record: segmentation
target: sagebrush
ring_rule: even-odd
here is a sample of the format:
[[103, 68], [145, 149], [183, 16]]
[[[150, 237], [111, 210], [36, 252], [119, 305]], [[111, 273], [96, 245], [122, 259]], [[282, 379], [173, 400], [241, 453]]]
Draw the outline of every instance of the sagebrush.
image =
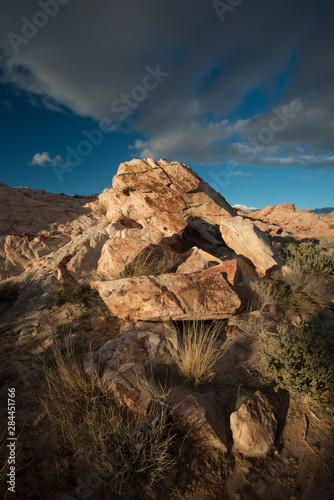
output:
[[275, 380], [278, 388], [286, 389], [294, 395], [308, 396], [313, 404], [323, 409], [334, 406], [334, 353], [333, 330], [323, 327], [318, 317], [312, 317], [289, 330], [281, 325], [275, 335], [263, 331], [260, 335], [265, 352], [268, 372]]

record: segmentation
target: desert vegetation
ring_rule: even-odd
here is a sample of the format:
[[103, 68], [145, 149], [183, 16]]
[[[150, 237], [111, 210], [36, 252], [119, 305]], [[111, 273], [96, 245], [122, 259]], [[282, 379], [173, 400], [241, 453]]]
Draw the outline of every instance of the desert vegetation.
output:
[[334, 405], [334, 346], [333, 329], [325, 328], [317, 317], [311, 317], [290, 329], [283, 326], [278, 326], [276, 334], [270, 334], [263, 330], [260, 334], [265, 350], [268, 373], [274, 378], [278, 388], [284, 389], [295, 395], [308, 397], [311, 403], [324, 409]]
[[219, 336], [222, 330], [222, 322], [206, 322], [197, 320], [190, 322], [183, 322], [182, 326], [179, 330], [179, 339], [177, 363], [181, 371], [187, 380], [196, 388], [208, 384], [214, 379], [215, 373], [214, 368], [222, 353], [222, 346], [223, 342], [219, 340]]
[[45, 395], [39, 400], [43, 411], [42, 418], [46, 418], [51, 424], [51, 432], [54, 437], [54, 444], [58, 449], [63, 465], [70, 460], [77, 465], [79, 470], [89, 471], [95, 481], [100, 482], [104, 487], [128, 498], [135, 498], [152, 495], [154, 488], [176, 464], [177, 456], [173, 447], [177, 434], [177, 430], [168, 417], [167, 404], [167, 392], [156, 390], [154, 408], [145, 418], [132, 412], [118, 401], [108, 387], [101, 385], [97, 376], [86, 377], [81, 360], [72, 341], [67, 337], [64, 345], [56, 344], [54, 354], [55, 362], [50, 368], [48, 364], [45, 368], [47, 386]]
[[158, 275], [168, 273], [175, 271], [177, 261], [174, 252], [162, 249], [158, 247], [153, 247], [146, 251], [141, 252], [126, 268], [120, 275], [119, 279], [152, 275]]

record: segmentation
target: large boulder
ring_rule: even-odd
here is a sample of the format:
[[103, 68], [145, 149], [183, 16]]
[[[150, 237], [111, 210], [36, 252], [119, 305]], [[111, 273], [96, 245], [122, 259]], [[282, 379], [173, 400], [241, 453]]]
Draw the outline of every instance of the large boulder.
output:
[[277, 422], [273, 412], [273, 409], [267, 398], [258, 390], [253, 397], [245, 404], [240, 407], [239, 410], [231, 414], [230, 419], [231, 428], [233, 435], [234, 449], [242, 453], [247, 456], [258, 456], [267, 454], [274, 442], [277, 429]]
[[162, 234], [156, 231], [151, 231], [147, 229], [123, 229], [106, 241], [103, 247], [101, 256], [98, 263], [97, 274], [106, 279], [117, 279], [131, 267], [138, 266], [138, 273], [140, 270], [151, 269], [153, 273], [155, 268], [159, 268], [159, 262], [161, 266], [165, 266], [165, 272], [171, 270], [178, 257], [178, 253], [172, 250], [172, 246]]
[[216, 192], [188, 167], [181, 163], [161, 160], [156, 163], [149, 158], [143, 160], [133, 159], [132, 161], [121, 164], [116, 175], [113, 180], [113, 189], [107, 188], [99, 197], [99, 203], [105, 207], [107, 218], [111, 221], [126, 217], [137, 222], [144, 228], [160, 232], [165, 236], [170, 236], [181, 233], [186, 227], [188, 222], [197, 219], [202, 219], [212, 224], [219, 224], [221, 218], [236, 215], [235, 211], [220, 194]]
[[142, 322], [135, 324], [129, 322], [121, 325], [119, 334], [100, 348], [97, 352], [90, 353], [84, 360], [84, 367], [86, 374], [90, 377], [97, 377], [101, 384], [108, 387], [114, 394], [116, 398], [125, 404], [133, 411], [144, 416], [151, 410], [158, 395], [158, 391], [154, 381], [160, 380], [163, 385], [167, 379], [177, 381], [181, 375], [175, 361], [175, 354], [177, 346], [177, 332], [172, 322], [160, 323], [148, 323]]
[[276, 251], [271, 245], [269, 238], [253, 224], [250, 220], [238, 216], [231, 218], [222, 218], [220, 225], [220, 230], [223, 238], [226, 244], [235, 251], [237, 255], [244, 257], [253, 263], [259, 276], [264, 276], [269, 272], [279, 267], [282, 263]]
[[158, 276], [145, 276], [109, 281], [95, 281], [91, 283], [92, 288], [96, 288], [112, 314], [122, 319], [136, 321], [192, 320], [197, 319], [204, 320], [228, 318], [236, 312], [241, 304], [240, 299], [227, 282], [222, 273], [218, 272], [208, 274], [202, 273], [189, 274], [165, 274]]

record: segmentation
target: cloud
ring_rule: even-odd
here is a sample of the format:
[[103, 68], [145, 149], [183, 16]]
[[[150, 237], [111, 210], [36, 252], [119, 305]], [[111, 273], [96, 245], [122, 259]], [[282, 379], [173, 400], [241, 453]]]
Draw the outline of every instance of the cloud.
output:
[[[139, 138], [129, 145], [136, 155], [159, 157], [212, 165], [233, 162], [251, 166], [303, 166], [309, 168], [333, 168], [334, 96], [334, 67], [330, 63], [334, 49], [334, 39], [332, 35], [333, 1], [324, 0], [319, 8], [310, 0], [267, 2], [257, 0], [242, 2], [226, 15], [222, 24], [211, 2], [137, 0], [122, 2], [75, 0], [59, 6], [59, 10], [36, 35], [20, 45], [16, 55], [7, 35], [8, 31], [22, 36], [22, 17], [32, 20], [36, 11], [41, 10], [36, 0], [18, 0], [5, 3], [0, 21], [0, 46], [3, 50], [0, 59], [0, 82], [13, 85], [38, 98], [38, 103], [51, 111], [71, 110], [77, 115], [98, 121], [109, 117], [120, 130], [130, 131]], [[126, 119], [122, 120], [110, 107], [115, 100], [127, 99], [143, 82], [148, 64], [152, 68], [159, 67], [170, 75], [149, 91], [143, 100], [133, 102]], [[297, 111], [295, 119], [274, 135], [270, 143], [258, 141], [259, 134], [270, 127], [274, 110], [285, 106]], [[262, 92], [267, 103], [266, 108], [253, 110], [252, 92]], [[248, 154], [240, 154], [240, 144], [248, 149]]]
[[30, 165], [37, 165], [42, 167], [46, 167], [49, 165], [53, 166], [58, 165], [65, 165], [65, 163], [63, 159], [60, 155], [54, 156], [56, 157], [51, 158], [49, 153], [45, 152], [41, 153], [36, 153], [33, 157], [30, 163]]

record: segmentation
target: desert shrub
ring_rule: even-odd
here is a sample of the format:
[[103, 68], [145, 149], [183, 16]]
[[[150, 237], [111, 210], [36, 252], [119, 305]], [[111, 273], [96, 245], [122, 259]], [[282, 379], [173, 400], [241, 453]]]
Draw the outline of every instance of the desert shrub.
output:
[[205, 323], [204, 321], [188, 321], [183, 323], [182, 328], [182, 332], [179, 331], [179, 335], [178, 356], [176, 360], [179, 367], [184, 376], [196, 387], [202, 386], [212, 381], [215, 375], [214, 367], [216, 363], [220, 358], [222, 354], [222, 342], [218, 338], [222, 327], [220, 322]]
[[176, 254], [171, 251], [164, 250], [159, 247], [153, 247], [146, 251], [141, 252], [127, 268], [121, 273], [120, 278], [124, 278], [137, 277], [146, 275], [158, 275], [172, 272], [175, 268], [176, 264]]
[[267, 318], [265, 314], [261, 313], [247, 311], [243, 314], [235, 318], [236, 325], [248, 334], [256, 336], [263, 330], [268, 331], [272, 328], [273, 324], [271, 320]]
[[318, 245], [311, 241], [306, 242], [303, 242], [297, 245], [292, 243], [286, 247], [287, 257], [286, 261], [288, 265], [292, 265], [297, 264], [304, 268], [307, 272], [318, 275], [334, 275], [334, 258], [326, 252]]
[[5, 302], [12, 303], [16, 301], [19, 295], [19, 285], [10, 281], [5, 281], [7, 282], [0, 283], [0, 303]]
[[254, 293], [254, 306], [261, 311], [290, 315], [299, 315], [304, 318], [315, 313], [320, 304], [325, 304], [333, 300], [334, 294], [334, 284], [332, 278], [307, 272], [306, 268], [294, 263], [287, 272], [275, 272], [271, 277], [258, 280], [251, 285]]
[[278, 299], [279, 301], [280, 292], [275, 285], [274, 281], [269, 279], [259, 279], [254, 281], [249, 284], [253, 292], [253, 306], [258, 310], [262, 312], [266, 311], [267, 312], [273, 313], [276, 311], [277, 303]]
[[290, 331], [284, 327], [278, 327], [278, 335], [271, 335], [263, 331], [260, 336], [265, 349], [268, 373], [275, 379], [278, 388], [284, 388], [294, 395], [308, 396], [312, 403], [323, 408], [334, 405], [334, 345], [332, 336], [333, 332], [325, 329], [321, 324], [318, 318], [313, 317], [307, 321], [301, 323]]
[[141, 498], [146, 495], [153, 497], [154, 488], [175, 465], [176, 459], [173, 455], [172, 448], [174, 444], [175, 428], [170, 422], [168, 417], [167, 394], [161, 394], [153, 411], [145, 418], [130, 412], [128, 408], [120, 405], [108, 388], [101, 385], [96, 377], [87, 378], [71, 344], [67, 343], [65, 352], [58, 344], [55, 354], [55, 365], [46, 369], [47, 388], [46, 393], [40, 400], [44, 415], [51, 424], [51, 435], [56, 437], [57, 445], [65, 462], [89, 471], [97, 481], [102, 481], [105, 487], [127, 498]]

